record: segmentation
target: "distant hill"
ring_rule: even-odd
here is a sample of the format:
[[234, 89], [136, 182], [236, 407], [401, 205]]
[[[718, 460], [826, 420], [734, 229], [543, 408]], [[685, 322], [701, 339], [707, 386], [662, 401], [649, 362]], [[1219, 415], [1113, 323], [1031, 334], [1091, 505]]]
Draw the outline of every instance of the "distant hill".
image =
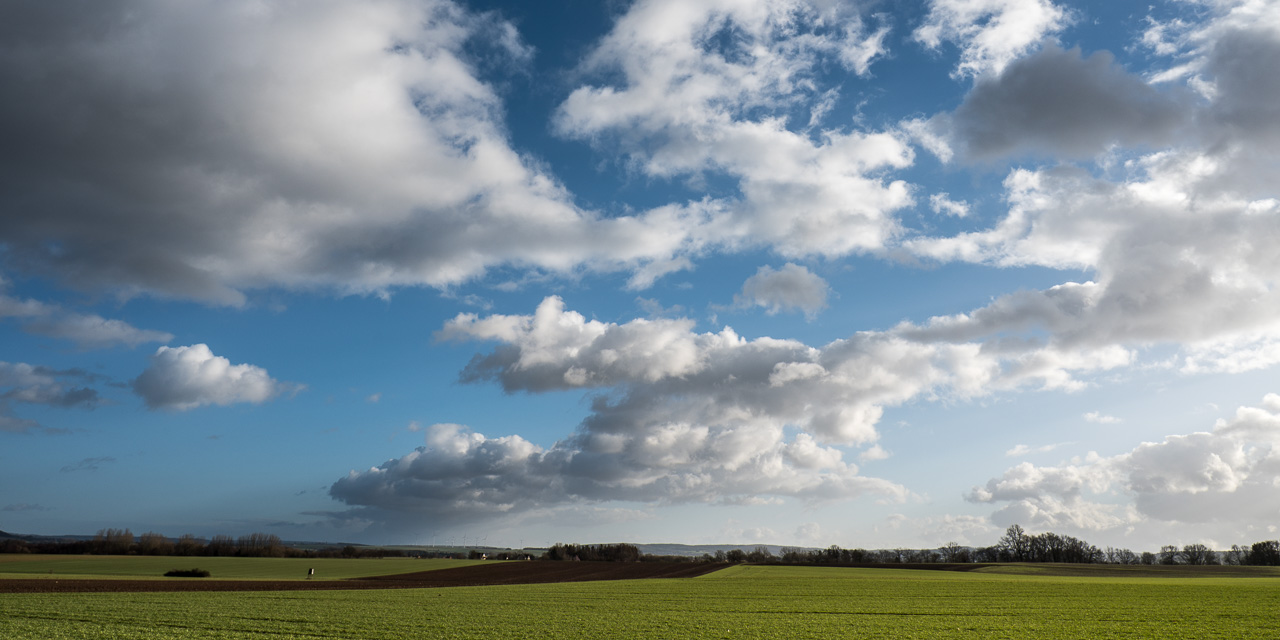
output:
[[[671, 543], [660, 543], [656, 544], [636, 544], [642, 554], [697, 557], [707, 554], [713, 555], [718, 551], [726, 552], [737, 549], [748, 553], [759, 547], [765, 547], [772, 555], [781, 555], [783, 548], [799, 548], [795, 547], [776, 545], [758, 545], [754, 544], [746, 545], [721, 544], [705, 545], [690, 545]], [[799, 549], [808, 550], [808, 547]]]
[[46, 535], [24, 534], [11, 534], [7, 531], [0, 531], [0, 540], [18, 540], [27, 541], [27, 543], [61, 543], [61, 541], [78, 540], [93, 540], [93, 535]]

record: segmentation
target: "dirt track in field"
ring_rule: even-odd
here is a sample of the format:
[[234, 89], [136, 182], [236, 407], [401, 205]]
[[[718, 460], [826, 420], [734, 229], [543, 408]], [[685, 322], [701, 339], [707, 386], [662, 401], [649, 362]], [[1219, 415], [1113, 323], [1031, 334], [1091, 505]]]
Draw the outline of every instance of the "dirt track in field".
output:
[[265, 581], [261, 580], [224, 580], [193, 578], [96, 580], [92, 579], [55, 579], [41, 578], [0, 580], [0, 593], [108, 593], [141, 592], [277, 591], [428, 588], [470, 586], [694, 577], [725, 568], [726, 564], [700, 563], [633, 563], [528, 561], [524, 562], [498, 562], [414, 573], [340, 580]]

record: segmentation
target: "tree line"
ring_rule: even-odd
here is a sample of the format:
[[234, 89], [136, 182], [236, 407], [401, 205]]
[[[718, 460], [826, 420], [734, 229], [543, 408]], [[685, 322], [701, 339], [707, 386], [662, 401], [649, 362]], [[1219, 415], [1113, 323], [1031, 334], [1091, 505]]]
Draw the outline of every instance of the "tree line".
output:
[[966, 563], [1006, 563], [1010, 562], [1149, 565], [1164, 564], [1205, 565], [1218, 564], [1280, 566], [1280, 541], [1262, 541], [1248, 546], [1234, 545], [1230, 550], [1218, 552], [1202, 544], [1191, 544], [1180, 547], [1166, 544], [1158, 553], [1148, 552], [1136, 553], [1128, 549], [1110, 547], [1100, 548], [1076, 537], [1053, 533], [1029, 534], [1016, 523], [993, 545], [982, 547], [962, 546], [953, 542], [937, 548], [919, 549], [845, 549], [834, 545], [824, 549], [806, 549], [784, 546], [778, 556], [762, 545], [750, 550], [736, 549], [720, 550], [697, 557], [643, 555], [636, 546], [627, 544], [598, 545], [556, 544], [543, 554], [540, 559], [558, 561], [694, 561], [724, 563], [835, 565]]
[[634, 562], [646, 559], [637, 546], [627, 543], [587, 545], [557, 543], [542, 554], [541, 559], [555, 561], [595, 561], [618, 562]]
[[[1109, 547], [1102, 549], [1074, 537], [1050, 532], [1030, 534], [1015, 524], [993, 545], [982, 547], [962, 546], [954, 542], [932, 549], [846, 549], [833, 545], [824, 549], [783, 548], [778, 556], [762, 545], [748, 551], [741, 549], [722, 550], [696, 557], [643, 554], [635, 544], [575, 544], [559, 543], [546, 550], [539, 559], [553, 561], [635, 562], [640, 561], [697, 561], [723, 563], [847, 565], [880, 564], [1040, 562], [1147, 565], [1241, 565], [1280, 566], [1280, 540], [1260, 541], [1247, 546], [1233, 545], [1229, 550], [1217, 551], [1202, 544], [1166, 545], [1157, 552], [1136, 553], [1128, 549]], [[128, 529], [106, 528], [88, 540], [31, 541], [15, 538], [0, 541], [0, 553], [15, 553], [323, 558], [388, 557], [462, 557], [455, 553], [438, 551], [408, 551], [351, 545], [318, 549], [301, 549], [288, 546], [275, 534], [253, 533], [237, 537], [218, 535], [206, 540], [187, 533], [174, 540], [153, 531], [136, 536]], [[532, 557], [524, 551], [496, 551], [486, 554], [472, 551], [474, 558], [525, 560]]]
[[773, 556], [766, 547], [757, 547], [752, 553], [735, 550], [704, 556], [707, 561], [795, 564], [843, 564], [992, 563], [1016, 562], [1151, 565], [1241, 565], [1280, 566], [1280, 540], [1262, 541], [1249, 546], [1233, 545], [1230, 550], [1218, 552], [1202, 544], [1166, 545], [1157, 553], [1147, 552], [1136, 553], [1128, 549], [1109, 547], [1103, 549], [1071, 536], [1053, 533], [1029, 534], [1016, 524], [1008, 528], [1004, 536], [994, 545], [983, 547], [966, 547], [953, 542], [935, 549], [892, 549], [869, 551], [862, 549], [845, 549], [835, 546], [824, 549], [801, 549], [784, 547], [780, 556]]
[[0, 553], [183, 556], [327, 558], [334, 557], [382, 557], [407, 555], [402, 551], [370, 547], [356, 547], [352, 545], [319, 549], [301, 549], [287, 545], [275, 534], [255, 533], [234, 537], [227, 535], [216, 535], [207, 540], [188, 533], [174, 539], [155, 532], [147, 532], [136, 536], [128, 529], [100, 529], [93, 538], [88, 540], [66, 540], [32, 541], [13, 538], [0, 541]]

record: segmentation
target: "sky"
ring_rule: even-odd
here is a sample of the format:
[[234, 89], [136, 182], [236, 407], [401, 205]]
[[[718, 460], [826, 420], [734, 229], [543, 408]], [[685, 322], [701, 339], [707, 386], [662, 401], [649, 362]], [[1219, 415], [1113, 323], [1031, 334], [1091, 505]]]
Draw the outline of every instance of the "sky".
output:
[[0, 529], [33, 534], [90, 534], [105, 527], [204, 536], [269, 532], [289, 540], [542, 547], [556, 542], [721, 543], [879, 548], [993, 544], [1011, 523], [1139, 551], [1201, 542], [1220, 549], [1280, 537], [1280, 74], [1280, 3], [1263, 0], [643, 0], [512, 2], [497, 0], [104, 0], [0, 3]]

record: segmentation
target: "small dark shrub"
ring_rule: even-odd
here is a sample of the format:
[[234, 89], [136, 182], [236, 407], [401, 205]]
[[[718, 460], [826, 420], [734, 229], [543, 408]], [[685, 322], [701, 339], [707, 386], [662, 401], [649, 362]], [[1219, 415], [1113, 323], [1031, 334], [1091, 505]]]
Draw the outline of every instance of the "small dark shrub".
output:
[[201, 578], [210, 576], [210, 572], [208, 570], [198, 569], [190, 569], [180, 570], [176, 569], [168, 571], [164, 575], [167, 577], [197, 577]]

